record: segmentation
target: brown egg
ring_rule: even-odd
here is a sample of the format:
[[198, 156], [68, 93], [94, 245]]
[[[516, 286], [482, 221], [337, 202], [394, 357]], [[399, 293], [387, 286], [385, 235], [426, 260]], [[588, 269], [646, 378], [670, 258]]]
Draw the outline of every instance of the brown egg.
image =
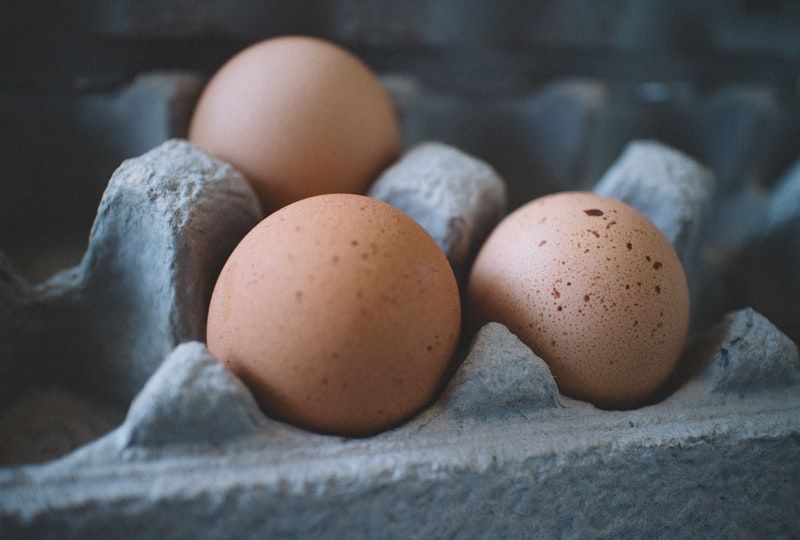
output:
[[315, 38], [293, 36], [270, 39], [251, 46], [229, 60], [210, 81], [196, 107], [189, 132], [191, 142], [234, 165], [248, 178], [261, 199], [266, 210], [273, 210], [301, 199], [323, 193], [363, 193], [376, 175], [395, 158], [399, 151], [400, 138], [398, 122], [390, 99], [378, 80], [366, 65], [341, 47]]
[[316, 431], [348, 435], [365, 435], [391, 427], [423, 407], [434, 394], [455, 347], [460, 329], [460, 303], [454, 275], [442, 251], [422, 227], [388, 204], [358, 195], [335, 194], [314, 197], [289, 205], [266, 218], [243, 239], [224, 266], [213, 293], [208, 316], [207, 339], [209, 349], [249, 386], [267, 414]]
[[642, 402], [668, 378], [680, 357], [688, 331], [689, 303], [687, 284], [681, 263], [668, 241], [649, 220], [625, 203], [588, 193], [571, 192], [552, 195], [534, 200], [508, 216], [493, 232], [482, 248], [472, 270], [469, 287], [470, 302], [482, 320], [502, 322], [548, 363], [559, 387], [564, 394], [605, 407], [629, 407]]

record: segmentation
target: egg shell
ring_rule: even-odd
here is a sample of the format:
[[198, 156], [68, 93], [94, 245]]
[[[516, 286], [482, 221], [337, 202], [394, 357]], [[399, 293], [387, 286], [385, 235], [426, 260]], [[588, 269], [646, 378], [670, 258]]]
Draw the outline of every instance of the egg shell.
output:
[[453, 272], [442, 251], [426, 231], [402, 212], [385, 203], [357, 195], [336, 194], [313, 197], [294, 203], [267, 217], [243, 239], [224, 266], [213, 293], [208, 316], [207, 340], [210, 351], [247, 384], [265, 411], [272, 416], [316, 431], [346, 435], [368, 435], [395, 425], [425, 405], [436, 391], [459, 337], [461, 318], [459, 294]]
[[324, 193], [363, 193], [376, 175], [398, 156], [400, 142], [400, 130], [392, 102], [377, 78], [363, 62], [339, 46], [316, 38], [297, 36], [288, 36], [267, 40], [253, 45], [234, 56], [213, 77], [199, 99], [189, 128], [189, 140], [214, 155], [231, 163], [248, 178], [267, 210], [273, 210], [300, 199]]
[[569, 192], [537, 198], [506, 217], [490, 236], [479, 253], [470, 276], [469, 301], [480, 320], [502, 322], [548, 364], [562, 393], [607, 408], [628, 407], [641, 403], [665, 382], [680, 358], [688, 330], [689, 300], [686, 280], [680, 260], [662, 233], [644, 216], [623, 202], [589, 193]]

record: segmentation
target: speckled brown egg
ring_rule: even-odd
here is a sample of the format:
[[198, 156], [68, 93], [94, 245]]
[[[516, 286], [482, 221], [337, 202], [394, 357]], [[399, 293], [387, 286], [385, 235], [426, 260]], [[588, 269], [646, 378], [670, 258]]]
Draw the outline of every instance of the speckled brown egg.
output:
[[267, 210], [271, 211], [303, 198], [326, 193], [363, 193], [375, 176], [393, 160], [399, 152], [400, 132], [392, 102], [377, 78], [363, 62], [341, 47], [316, 38], [297, 36], [287, 36], [267, 40], [248, 47], [228, 61], [213, 77], [199, 99], [189, 128], [189, 140], [214, 155], [231, 163], [247, 177]]
[[248, 385], [265, 411], [272, 416], [317, 431], [347, 435], [366, 435], [391, 427], [423, 407], [434, 394], [455, 347], [460, 329], [460, 303], [455, 278], [446, 257], [428, 233], [405, 214], [385, 203], [357, 195], [335, 194], [309, 198], [288, 206], [267, 217], [242, 240], [224, 266], [212, 295], [207, 326], [207, 340], [210, 351]]
[[561, 393], [608, 408], [636, 406], [653, 393], [671, 374], [681, 354], [688, 330], [689, 298], [683, 267], [669, 242], [645, 216], [620, 201], [588, 193], [568, 192], [538, 198], [509, 215], [493, 232], [478, 255], [470, 277], [469, 292], [470, 303], [481, 320], [502, 322], [549, 364]]

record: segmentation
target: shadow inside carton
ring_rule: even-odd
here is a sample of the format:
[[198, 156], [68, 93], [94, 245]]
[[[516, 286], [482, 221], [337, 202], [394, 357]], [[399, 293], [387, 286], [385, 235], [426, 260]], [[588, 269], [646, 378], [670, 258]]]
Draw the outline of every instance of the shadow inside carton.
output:
[[17, 400], [10, 406], [0, 411], [0, 466], [41, 463], [57, 458], [72, 451], [97, 438], [119, 425], [125, 417], [125, 409], [60, 386], [43, 386], [37, 385], [22, 392]]

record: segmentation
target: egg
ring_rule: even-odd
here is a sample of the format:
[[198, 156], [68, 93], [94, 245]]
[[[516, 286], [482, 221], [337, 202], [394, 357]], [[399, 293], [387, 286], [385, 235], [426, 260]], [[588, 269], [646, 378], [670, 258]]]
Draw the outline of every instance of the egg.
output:
[[392, 102], [377, 78], [363, 62], [337, 45], [312, 37], [286, 36], [267, 40], [253, 45], [234, 56], [211, 79], [198, 101], [189, 129], [189, 140], [215, 156], [231, 163], [246, 176], [269, 211], [310, 196], [327, 193], [363, 193], [376, 175], [398, 156], [400, 142], [400, 130]]
[[360, 195], [336, 194], [312, 197], [287, 206], [264, 219], [237, 246], [223, 268], [213, 292], [207, 321], [207, 343], [210, 351], [246, 384], [267, 414], [311, 430], [342, 435], [368, 435], [396, 425], [426, 404], [435, 393], [456, 345], [460, 331], [461, 309], [455, 278], [443, 252], [426, 231], [406, 215], [387, 204]]
[[502, 322], [548, 364], [562, 393], [609, 409], [639, 405], [664, 383], [677, 364], [685, 342], [689, 319], [689, 295], [682, 265], [670, 243], [646, 217], [620, 201], [588, 193], [570, 192], [546, 196], [532, 201], [506, 217], [482, 246], [471, 273], [468, 296], [478, 320]]

